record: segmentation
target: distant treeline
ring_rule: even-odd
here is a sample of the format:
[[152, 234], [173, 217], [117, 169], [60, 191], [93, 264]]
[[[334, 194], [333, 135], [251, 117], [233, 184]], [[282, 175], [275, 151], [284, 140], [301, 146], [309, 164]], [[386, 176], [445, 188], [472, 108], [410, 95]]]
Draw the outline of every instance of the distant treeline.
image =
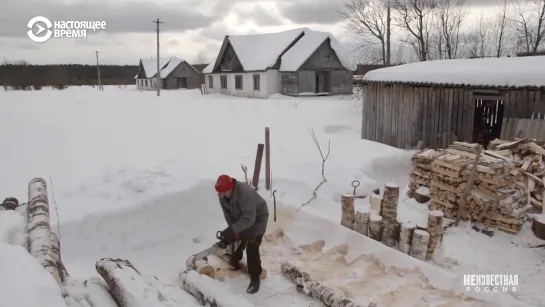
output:
[[[16, 90], [26, 90], [32, 88], [40, 88], [43, 86], [51, 86], [61, 88], [76, 85], [98, 85], [98, 77], [96, 65], [80, 65], [76, 64], [58, 65], [30, 65], [23, 61], [13, 63], [6, 63], [0, 64], [0, 86], [6, 87], [10, 87]], [[135, 83], [134, 77], [137, 73], [138, 66], [128, 65], [123, 66], [117, 65], [100, 65], [100, 75], [102, 85], [130, 85]]]

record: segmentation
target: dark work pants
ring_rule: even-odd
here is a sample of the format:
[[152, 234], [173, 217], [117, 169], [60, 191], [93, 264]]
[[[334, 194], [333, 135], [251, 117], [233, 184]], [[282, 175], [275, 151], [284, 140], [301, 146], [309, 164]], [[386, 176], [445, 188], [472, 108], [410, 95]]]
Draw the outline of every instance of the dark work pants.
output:
[[232, 263], [237, 263], [242, 260], [244, 250], [246, 249], [247, 265], [248, 269], [248, 273], [252, 280], [259, 279], [262, 272], [261, 262], [260, 257], [260, 253], [259, 249], [262, 242], [263, 235], [259, 236], [254, 236], [246, 238], [241, 238], [241, 244], [238, 249], [234, 253], [232, 259]]

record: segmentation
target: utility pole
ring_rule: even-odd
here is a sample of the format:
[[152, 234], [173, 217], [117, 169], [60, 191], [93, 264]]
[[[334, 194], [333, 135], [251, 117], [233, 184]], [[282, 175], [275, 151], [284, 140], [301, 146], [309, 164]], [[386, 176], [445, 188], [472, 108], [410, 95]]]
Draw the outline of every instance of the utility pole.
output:
[[160, 89], [162, 84], [160, 76], [160, 52], [159, 45], [160, 47], [159, 40], [160, 24], [164, 23], [162, 21], [161, 23], [158, 17], [157, 20], [152, 22], [156, 23], [157, 27], [156, 32], [157, 30], [157, 67], [156, 80], [157, 96], [160, 96]]
[[96, 56], [97, 68], [98, 82], [99, 90], [102, 91], [103, 91], [103, 88], [101, 84], [101, 78], [99, 64], [99, 59], [98, 57], [99, 51], [95, 51]]
[[391, 43], [390, 39], [391, 35], [391, 0], [388, 0], [387, 9], [387, 16], [386, 43], [386, 65], [390, 66], [391, 58]]

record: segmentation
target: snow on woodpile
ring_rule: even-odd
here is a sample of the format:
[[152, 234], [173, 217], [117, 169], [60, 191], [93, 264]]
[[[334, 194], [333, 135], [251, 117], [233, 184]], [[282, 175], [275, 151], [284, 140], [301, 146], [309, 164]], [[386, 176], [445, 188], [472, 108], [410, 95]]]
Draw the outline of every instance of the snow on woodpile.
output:
[[367, 73], [364, 78], [365, 81], [376, 82], [405, 83], [422, 83], [488, 86], [521, 87], [530, 86], [545, 87], [545, 56], [496, 58], [439, 60], [419, 62], [374, 70]]
[[274, 33], [269, 33], [246, 35], [232, 35], [228, 37], [229, 41], [233, 47], [245, 71], [250, 71], [263, 70], [274, 65], [280, 55], [298, 36], [302, 34], [305, 28], [300, 28]]
[[317, 31], [306, 28], [304, 30], [304, 36], [281, 57], [281, 62], [280, 71], [297, 71], [303, 63], [310, 57], [328, 37], [330, 40], [331, 48], [334, 50], [342, 64], [348, 69], [352, 68], [348, 57], [346, 51], [333, 35], [326, 32]]
[[29, 254], [23, 247], [5, 244], [0, 242], [0, 290], [1, 306], [41, 307], [67, 307], [59, 288], [52, 276], [44, 269], [40, 263]]

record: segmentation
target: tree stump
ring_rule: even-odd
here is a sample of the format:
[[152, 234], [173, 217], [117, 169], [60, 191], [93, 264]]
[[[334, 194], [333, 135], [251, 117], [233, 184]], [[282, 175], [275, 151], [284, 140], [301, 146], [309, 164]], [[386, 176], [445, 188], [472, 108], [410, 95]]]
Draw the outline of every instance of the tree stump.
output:
[[354, 199], [354, 195], [352, 194], [345, 194], [341, 195], [341, 225], [345, 227], [350, 229], [354, 229], [355, 218]]
[[429, 188], [425, 187], [426, 186], [422, 186], [416, 190], [413, 194], [413, 198], [419, 203], [423, 204], [428, 202], [430, 201], [429, 192]]
[[380, 216], [372, 212], [370, 216], [370, 219], [368, 231], [368, 236], [373, 239], [377, 241], [381, 242], [382, 236], [382, 222], [383, 218]]
[[539, 239], [545, 240], [545, 214], [540, 214], [538, 215], [534, 215], [532, 225], [532, 230], [536, 237], [541, 238]]
[[416, 223], [416, 230], [422, 230], [427, 231], [427, 221], [420, 221]]
[[429, 233], [423, 230], [415, 230], [413, 234], [413, 236], [409, 254], [413, 257], [421, 260], [425, 260], [426, 258], [428, 247], [429, 240], [430, 236]]
[[[337, 291], [318, 282], [312, 279], [308, 273], [293, 265], [287, 262], [281, 263], [281, 269], [283, 274], [296, 285], [298, 291], [306, 294], [309, 296], [321, 301], [325, 306], [344, 307], [363, 307], [363, 305], [358, 304], [347, 297], [341, 291]], [[376, 306], [373, 302], [367, 306]]]
[[400, 227], [400, 231], [399, 250], [405, 254], [409, 254], [414, 232], [415, 230], [416, 225], [411, 223], [402, 223]]
[[428, 216], [427, 231], [430, 236], [429, 240], [427, 253], [426, 260], [430, 260], [436, 248], [440, 243], [442, 239], [444, 215], [442, 211], [438, 210], [434, 210], [429, 212]]
[[383, 221], [381, 242], [385, 245], [391, 247], [395, 247], [397, 243], [398, 226], [397, 223], [388, 223]]
[[369, 211], [357, 211], [355, 217], [355, 221], [354, 230], [357, 232], [366, 236], [368, 235], [368, 231], [371, 212]]
[[0, 204], [0, 210], [14, 210], [18, 207], [19, 203], [17, 199], [18, 198], [11, 197], [7, 197], [9, 198], [5, 198], [2, 204]]
[[399, 197], [399, 185], [392, 183], [387, 183], [384, 189], [384, 193], [381, 208], [381, 214], [380, 214], [383, 218], [385, 223], [396, 223], [397, 219], [397, 208]]
[[370, 203], [372, 211], [374, 211], [377, 215], [381, 215], [381, 206], [383, 199], [379, 194], [371, 194], [370, 197]]

